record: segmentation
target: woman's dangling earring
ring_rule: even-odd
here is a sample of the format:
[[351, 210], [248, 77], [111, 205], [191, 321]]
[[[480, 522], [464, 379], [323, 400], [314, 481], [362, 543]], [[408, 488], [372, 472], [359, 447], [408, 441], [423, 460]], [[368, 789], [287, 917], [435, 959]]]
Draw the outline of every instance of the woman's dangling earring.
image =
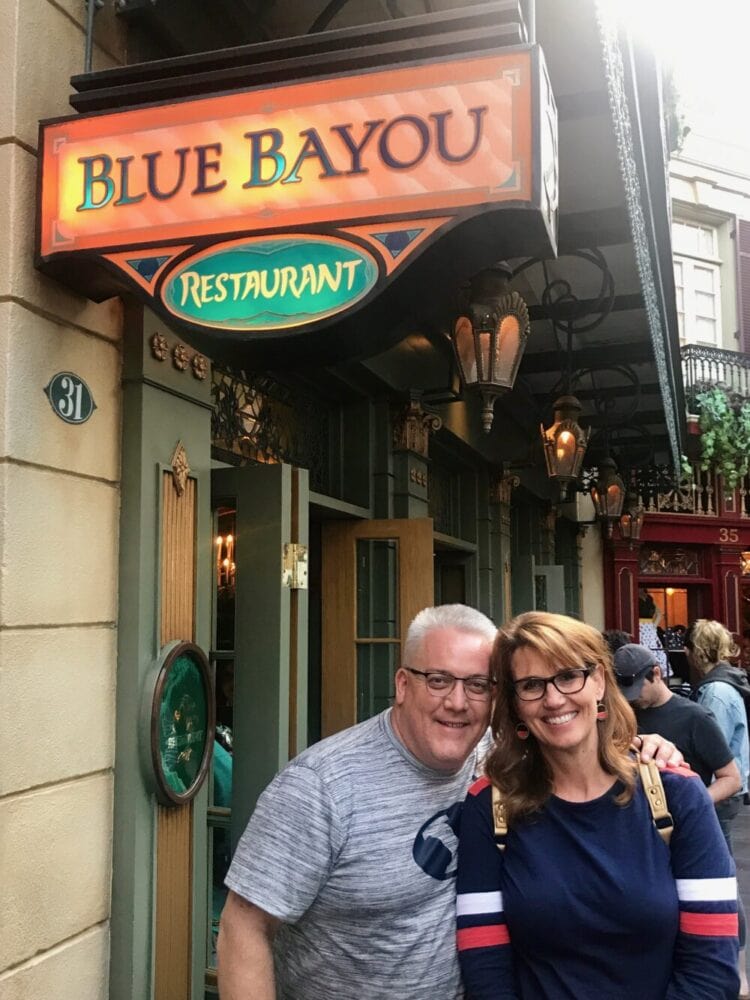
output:
[[596, 717], [598, 721], [605, 721], [608, 717], [608, 710], [606, 706], [603, 702], [599, 701], [596, 707]]
[[519, 722], [515, 728], [516, 735], [519, 740], [526, 740], [529, 738], [530, 732], [527, 726], [523, 722]]

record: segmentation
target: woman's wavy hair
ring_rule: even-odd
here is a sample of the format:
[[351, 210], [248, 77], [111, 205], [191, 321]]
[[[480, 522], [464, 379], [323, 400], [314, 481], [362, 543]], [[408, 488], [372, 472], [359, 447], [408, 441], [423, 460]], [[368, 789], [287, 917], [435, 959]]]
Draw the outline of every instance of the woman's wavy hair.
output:
[[630, 748], [636, 732], [636, 723], [632, 709], [620, 691], [614, 675], [611, 654], [601, 633], [584, 623], [563, 615], [541, 612], [527, 612], [516, 617], [498, 631], [491, 658], [490, 672], [497, 685], [491, 723], [494, 743], [486, 762], [486, 774], [501, 792], [509, 824], [540, 809], [552, 793], [552, 773], [533, 734], [525, 742], [518, 739], [515, 728], [519, 720], [512, 680], [511, 663], [516, 651], [525, 648], [533, 649], [549, 664], [555, 668], [595, 666], [602, 671], [605, 684], [603, 702], [607, 710], [607, 718], [597, 722], [598, 733], [599, 761], [604, 770], [621, 781], [624, 788], [616, 800], [622, 806], [632, 799], [635, 785], [635, 764], [630, 755]]
[[696, 668], [700, 674], [705, 675], [720, 662], [740, 655], [740, 651], [731, 634], [720, 622], [714, 620], [698, 619], [689, 628], [684, 638], [684, 644], [690, 653]]

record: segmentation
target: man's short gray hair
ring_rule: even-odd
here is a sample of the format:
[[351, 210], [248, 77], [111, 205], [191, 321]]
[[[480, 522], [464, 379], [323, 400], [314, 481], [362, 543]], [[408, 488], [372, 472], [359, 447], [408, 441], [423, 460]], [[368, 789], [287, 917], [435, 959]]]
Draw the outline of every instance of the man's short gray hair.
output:
[[429, 632], [435, 629], [451, 628], [470, 633], [476, 633], [493, 643], [497, 633], [497, 627], [488, 617], [478, 610], [462, 604], [449, 604], [422, 609], [409, 625], [404, 645], [404, 662], [408, 664]]

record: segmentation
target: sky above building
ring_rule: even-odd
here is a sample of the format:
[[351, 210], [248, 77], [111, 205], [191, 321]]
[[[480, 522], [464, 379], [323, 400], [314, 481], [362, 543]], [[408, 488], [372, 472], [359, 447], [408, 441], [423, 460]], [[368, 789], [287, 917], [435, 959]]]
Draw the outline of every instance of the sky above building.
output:
[[653, 0], [602, 0], [615, 8], [636, 34], [648, 40], [656, 49], [665, 65], [672, 68], [686, 125], [691, 129], [682, 151], [686, 155], [719, 164], [750, 175], [750, 93], [747, 83], [750, 58], [750, 0]]

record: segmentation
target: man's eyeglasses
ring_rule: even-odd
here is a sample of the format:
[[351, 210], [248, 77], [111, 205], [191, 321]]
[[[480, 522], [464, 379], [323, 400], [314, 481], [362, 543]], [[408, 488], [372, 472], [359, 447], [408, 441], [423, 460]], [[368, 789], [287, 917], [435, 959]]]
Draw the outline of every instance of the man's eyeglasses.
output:
[[574, 694], [582, 690], [588, 677], [594, 672], [593, 666], [580, 667], [563, 670], [548, 678], [536, 677], [530, 677], [512, 681], [512, 686], [516, 695], [520, 700], [529, 701], [539, 700], [545, 695], [548, 684], [552, 684], [561, 694]]
[[490, 701], [495, 684], [488, 676], [478, 675], [460, 678], [446, 671], [423, 671], [408, 667], [402, 668], [413, 674], [424, 677], [428, 691], [434, 695], [444, 697], [453, 691], [457, 682], [461, 682], [467, 698], [478, 701]]

